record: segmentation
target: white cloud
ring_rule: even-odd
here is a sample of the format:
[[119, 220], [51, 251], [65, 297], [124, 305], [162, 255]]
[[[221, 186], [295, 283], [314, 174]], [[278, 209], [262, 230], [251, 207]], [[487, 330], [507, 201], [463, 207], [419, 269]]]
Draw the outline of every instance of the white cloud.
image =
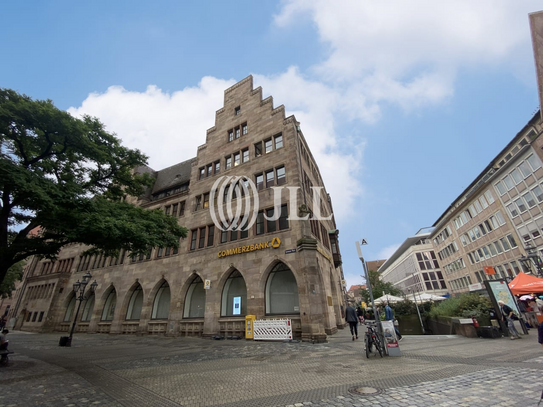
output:
[[329, 56], [313, 70], [326, 82], [351, 86], [351, 100], [360, 99], [378, 113], [378, 103], [385, 101], [396, 103], [405, 108], [438, 103], [453, 95], [455, 77], [458, 70], [482, 65], [489, 68], [498, 63], [510, 64], [511, 69], [517, 69], [516, 62], [520, 58], [531, 64], [532, 55], [529, 37], [528, 13], [540, 9], [540, 1], [509, 2], [492, 0], [437, 2], [433, 0], [393, 1], [379, 2], [352, 0], [333, 1], [319, 0], [287, 0], [274, 22], [280, 27], [286, 27], [299, 21], [302, 16], [309, 15], [316, 26], [320, 40], [330, 48]]
[[[87, 114], [98, 117], [106, 126], [108, 130], [116, 133], [128, 147], [140, 149], [149, 156], [149, 165], [156, 171], [195, 156], [198, 146], [205, 143], [206, 130], [214, 125], [215, 111], [223, 106], [224, 91], [236, 81], [204, 77], [197, 87], [186, 88], [169, 94], [152, 85], [148, 86], [145, 92], [129, 91], [119, 86], [110, 86], [105, 93], [91, 93], [80, 107], [72, 107], [67, 111], [76, 116]], [[352, 146], [350, 154], [344, 154], [337, 147], [349, 141], [339, 139], [334, 130], [338, 96], [337, 92], [323, 84], [305, 80], [294, 66], [282, 74], [270, 77], [255, 75], [255, 86], [262, 86], [265, 94], [274, 96], [274, 106], [284, 104], [288, 115], [295, 114], [319, 167], [328, 191], [332, 195], [336, 220], [344, 219], [351, 213], [355, 197], [360, 194], [361, 188], [354, 175], [358, 171], [364, 143]]]
[[215, 113], [223, 104], [224, 91], [236, 81], [204, 77], [197, 87], [191, 87], [168, 94], [153, 85], [148, 86], [145, 92], [129, 91], [120, 86], [110, 86], [105, 93], [92, 93], [82, 103], [81, 107], [71, 107], [68, 111], [75, 116], [86, 114], [97, 117], [107, 126], [107, 130], [115, 133], [123, 140], [123, 144], [131, 148], [138, 148], [149, 156], [149, 164], [153, 169], [158, 170], [196, 156], [198, 146], [205, 143], [207, 129], [214, 126]]

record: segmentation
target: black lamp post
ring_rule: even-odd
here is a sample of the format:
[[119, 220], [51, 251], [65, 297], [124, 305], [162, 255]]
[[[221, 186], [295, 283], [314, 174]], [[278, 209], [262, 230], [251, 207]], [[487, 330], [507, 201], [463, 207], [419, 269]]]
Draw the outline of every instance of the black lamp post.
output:
[[[92, 278], [91, 272], [87, 272], [83, 277], [81, 283], [79, 280], [75, 283], [73, 285], [74, 296], [79, 302], [72, 325], [69, 337], [61, 337], [61, 346], [71, 346], [71, 343], [78, 316], [82, 302], [86, 299], [85, 296], [85, 291], [88, 284]], [[96, 279], [90, 286], [88, 292], [93, 293], [98, 285]], [[64, 342], [62, 338], [66, 338]]]
[[[532, 245], [527, 245], [525, 248], [527, 255], [522, 257], [519, 259], [526, 269], [530, 271], [532, 270], [536, 270], [536, 273], [531, 274], [537, 274], [541, 278], [543, 275], [541, 260], [537, 253], [537, 249], [531, 246]], [[533, 268], [531, 267], [533, 263]]]

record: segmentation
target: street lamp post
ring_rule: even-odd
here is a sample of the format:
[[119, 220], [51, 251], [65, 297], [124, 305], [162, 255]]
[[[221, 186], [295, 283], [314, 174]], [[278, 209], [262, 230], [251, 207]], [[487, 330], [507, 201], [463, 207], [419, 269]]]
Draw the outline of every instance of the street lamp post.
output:
[[[88, 284], [92, 278], [91, 272], [87, 272], [83, 277], [81, 283], [79, 280], [75, 283], [73, 285], [74, 296], [79, 302], [71, 328], [70, 334], [66, 342], [65, 341], [65, 346], [71, 346], [71, 342], [77, 321], [78, 316], [82, 302], [86, 299], [85, 296], [85, 291]], [[96, 280], [90, 285], [88, 293], [92, 293], [96, 290], [97, 284]], [[62, 337], [61, 340], [62, 343]]]
[[[415, 287], [413, 290], [413, 295], [415, 304], [417, 311], [417, 312], [421, 326], [423, 336], [425, 334], [425, 330], [423, 322], [419, 308], [417, 302], [415, 294], [416, 292]], [[418, 283], [417, 281], [416, 283], [415, 273], [410, 273], [413, 279], [413, 285], [416, 287]], [[411, 289], [409, 286], [408, 291], [412, 290]], [[421, 299], [421, 303], [422, 305], [422, 301]], [[419, 297], [420, 299], [420, 294]]]
[[[422, 332], [423, 336], [425, 334], [425, 330], [421, 315], [417, 302], [415, 294], [415, 290], [413, 290], [413, 295], [416, 308], [419, 320], [421, 325]], [[408, 288], [408, 291], [411, 291], [411, 288]]]
[[[539, 277], [543, 277], [543, 273], [542, 269], [541, 260], [537, 253], [537, 249], [528, 244], [525, 248], [527, 255], [520, 258], [520, 261], [528, 271], [535, 269]], [[533, 263], [534, 268], [531, 267]]]
[[382, 328], [380, 322], [380, 318], [379, 314], [376, 310], [374, 300], [373, 292], [371, 282], [369, 278], [369, 274], [365, 260], [364, 260], [360, 245], [360, 244], [357, 240], [356, 245], [358, 254], [362, 264], [365, 276], [366, 283], [368, 290], [372, 307], [377, 325], [377, 329], [382, 338]]

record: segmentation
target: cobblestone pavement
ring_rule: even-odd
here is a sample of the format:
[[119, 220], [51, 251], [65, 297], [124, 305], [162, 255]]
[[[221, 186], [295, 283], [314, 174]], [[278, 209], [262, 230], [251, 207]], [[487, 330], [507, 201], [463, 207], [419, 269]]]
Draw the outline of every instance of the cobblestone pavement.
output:
[[362, 340], [352, 342], [348, 332], [344, 330], [331, 337], [326, 344], [267, 342], [232, 340], [217, 341], [208, 339], [92, 334], [76, 334], [71, 348], [57, 346], [61, 334], [28, 334], [20, 332], [10, 333], [10, 349], [15, 352], [11, 357], [10, 366], [0, 368], [0, 406], [166, 406], [209, 406], [242, 407], [307, 406], [536, 406], [543, 389], [543, 349], [537, 342], [537, 331], [517, 341], [506, 339], [474, 339], [452, 336], [405, 336], [401, 344], [402, 357], [365, 357]]

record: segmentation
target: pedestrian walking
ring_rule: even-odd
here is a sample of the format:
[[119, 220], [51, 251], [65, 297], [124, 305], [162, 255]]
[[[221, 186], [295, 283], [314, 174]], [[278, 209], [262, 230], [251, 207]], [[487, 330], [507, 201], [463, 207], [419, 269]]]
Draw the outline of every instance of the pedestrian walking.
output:
[[356, 310], [353, 308], [352, 303], [348, 303], [348, 305], [346, 309], [346, 315], [345, 320], [349, 323], [350, 331], [352, 336], [352, 340], [358, 339], [358, 319]]
[[360, 306], [358, 306], [356, 310], [357, 312], [357, 316], [360, 323], [363, 323], [364, 321], [364, 312]]
[[[389, 305], [390, 304], [386, 303], [385, 310], [385, 320], [395, 322], [394, 313], [392, 309]], [[397, 327], [394, 324], [394, 327], [398, 341], [400, 341], [402, 340], [402, 336], [399, 331]]]
[[514, 325], [513, 319], [515, 314], [511, 308], [507, 305], [501, 299], [498, 303], [500, 307], [500, 310], [502, 314], [502, 319], [507, 325], [510, 334], [511, 340], [520, 339], [520, 335]]

